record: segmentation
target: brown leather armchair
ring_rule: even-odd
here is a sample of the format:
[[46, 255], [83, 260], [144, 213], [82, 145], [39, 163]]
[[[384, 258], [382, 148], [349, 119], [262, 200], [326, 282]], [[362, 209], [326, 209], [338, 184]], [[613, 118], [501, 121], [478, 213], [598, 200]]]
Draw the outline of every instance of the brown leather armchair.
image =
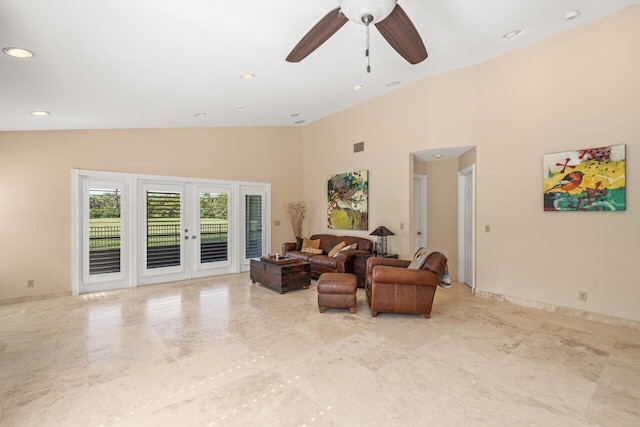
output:
[[407, 313], [412, 314], [422, 314], [429, 320], [436, 289], [440, 282], [441, 277], [447, 264], [446, 256], [438, 252], [433, 252], [428, 256], [420, 269], [406, 269], [411, 261], [372, 257], [367, 260], [366, 286], [366, 297], [371, 310], [372, 317], [377, 316], [378, 312]]

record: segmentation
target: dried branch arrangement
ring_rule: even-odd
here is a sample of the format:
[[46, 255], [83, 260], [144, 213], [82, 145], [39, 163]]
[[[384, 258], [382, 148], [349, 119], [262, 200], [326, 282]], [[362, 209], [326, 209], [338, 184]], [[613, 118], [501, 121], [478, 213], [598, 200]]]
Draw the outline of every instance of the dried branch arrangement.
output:
[[302, 238], [302, 227], [305, 216], [306, 209], [306, 205], [304, 201], [297, 201], [295, 202], [290, 202], [286, 204], [286, 212], [288, 217], [290, 218], [294, 233], [297, 238]]

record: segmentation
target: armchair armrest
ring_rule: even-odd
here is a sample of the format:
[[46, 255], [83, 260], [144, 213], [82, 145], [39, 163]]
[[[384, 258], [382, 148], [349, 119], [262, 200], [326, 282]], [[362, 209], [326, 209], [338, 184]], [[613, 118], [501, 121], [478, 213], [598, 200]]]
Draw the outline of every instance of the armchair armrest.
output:
[[295, 250], [296, 246], [296, 243], [294, 242], [285, 242], [284, 244], [283, 242], [281, 249], [283, 257], [285, 255], [286, 255], [287, 252]]
[[382, 265], [377, 265], [373, 270], [372, 285], [376, 283], [405, 285], [426, 286], [430, 286], [434, 287], [438, 285], [440, 279], [438, 275], [428, 270], [400, 268]]
[[375, 266], [389, 266], [402, 268], [406, 268], [411, 262], [407, 260], [401, 260], [390, 258], [371, 257], [367, 259], [366, 272], [366, 278], [372, 277], [371, 276], [372, 271]]
[[369, 254], [369, 251], [363, 250], [353, 249], [339, 252], [336, 257], [336, 271], [340, 273], [354, 273], [354, 266], [355, 256], [358, 254]]

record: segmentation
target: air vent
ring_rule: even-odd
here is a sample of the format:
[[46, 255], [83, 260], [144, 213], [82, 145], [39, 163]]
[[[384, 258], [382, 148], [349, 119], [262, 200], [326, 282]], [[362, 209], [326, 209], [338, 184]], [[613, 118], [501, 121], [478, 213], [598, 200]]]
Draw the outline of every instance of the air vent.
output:
[[353, 147], [355, 148], [353, 150], [354, 152], [355, 153], [364, 151], [364, 142], [358, 142], [360, 143], [355, 143]]

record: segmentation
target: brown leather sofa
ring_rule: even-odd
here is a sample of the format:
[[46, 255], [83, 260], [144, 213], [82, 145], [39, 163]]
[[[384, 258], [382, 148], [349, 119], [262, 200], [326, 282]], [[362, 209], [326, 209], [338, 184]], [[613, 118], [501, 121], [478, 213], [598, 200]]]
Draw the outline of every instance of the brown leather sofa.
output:
[[371, 310], [372, 317], [377, 316], [378, 312], [383, 312], [417, 314], [422, 314], [429, 320], [436, 289], [440, 282], [441, 277], [447, 264], [446, 256], [436, 251], [428, 256], [421, 269], [406, 269], [411, 261], [372, 257], [367, 260], [366, 287], [366, 297]]
[[[339, 273], [354, 273], [354, 255], [360, 253], [372, 253], [374, 244], [368, 239], [350, 236], [340, 236], [324, 234], [311, 235], [310, 239], [315, 240], [320, 239], [320, 247], [323, 251], [321, 255], [310, 254], [295, 250], [296, 242], [287, 242], [282, 244], [282, 252], [283, 256], [294, 258], [306, 261], [311, 263], [311, 278], [318, 279], [321, 274], [326, 272]], [[329, 258], [327, 255], [333, 248], [341, 242], [345, 242], [346, 246], [357, 242], [357, 249], [350, 250], [339, 252], [336, 258]]]

